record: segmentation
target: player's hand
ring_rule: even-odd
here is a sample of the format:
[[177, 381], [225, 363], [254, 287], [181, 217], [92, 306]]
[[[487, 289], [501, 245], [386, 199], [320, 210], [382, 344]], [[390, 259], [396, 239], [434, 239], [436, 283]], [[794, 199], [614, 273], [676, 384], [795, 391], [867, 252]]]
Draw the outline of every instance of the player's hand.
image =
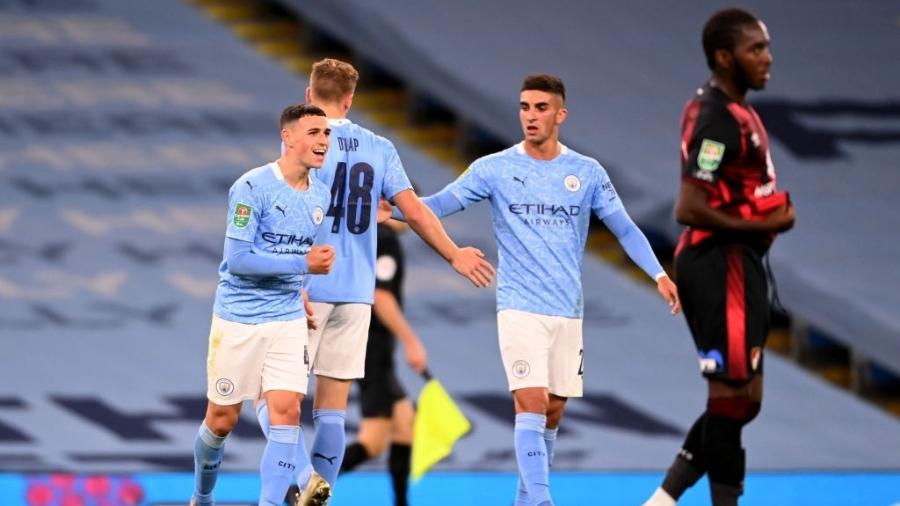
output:
[[427, 367], [427, 354], [424, 347], [417, 338], [413, 343], [405, 347], [405, 357], [409, 365], [417, 374], [421, 374]]
[[329, 273], [335, 258], [334, 248], [330, 245], [315, 245], [310, 248], [307, 259], [308, 270], [312, 274], [325, 274]]
[[795, 208], [790, 203], [773, 210], [766, 218], [764, 222], [767, 226], [768, 231], [776, 233], [781, 233], [790, 229], [794, 226], [795, 218]]
[[390, 202], [383, 198], [380, 198], [378, 203], [376, 216], [377, 218], [377, 223], [379, 224], [383, 223], [392, 217], [393, 207]]
[[306, 289], [301, 289], [301, 294], [307, 322], [308, 329], [312, 330], [316, 330], [318, 328], [317, 323], [314, 317], [314, 311], [313, 307], [309, 301], [308, 297], [308, 293]]
[[488, 261], [484, 259], [484, 254], [479, 249], [471, 247], [464, 247], [457, 250], [455, 255], [450, 261], [452, 267], [461, 275], [467, 278], [477, 287], [486, 287], [492, 282], [495, 272], [494, 268]]
[[660, 294], [667, 303], [671, 309], [671, 315], [677, 315], [681, 308], [681, 305], [676, 286], [668, 276], [669, 275], [663, 275], [657, 282], [657, 289]]

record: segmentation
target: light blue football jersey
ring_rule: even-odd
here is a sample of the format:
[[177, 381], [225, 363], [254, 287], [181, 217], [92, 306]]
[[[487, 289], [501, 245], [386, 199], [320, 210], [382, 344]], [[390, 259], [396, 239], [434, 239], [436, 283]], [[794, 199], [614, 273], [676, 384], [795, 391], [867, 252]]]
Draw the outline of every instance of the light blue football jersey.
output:
[[[310, 172], [309, 187], [306, 191], [296, 190], [286, 183], [276, 161], [246, 172], [229, 189], [226, 237], [252, 243], [252, 251], [265, 255], [307, 255], [322, 222], [329, 202], [328, 188], [313, 176], [315, 169]], [[261, 278], [237, 276], [228, 272], [227, 259], [223, 259], [219, 269], [219, 282], [215, 297], [214, 313], [225, 320], [252, 324], [305, 318], [300, 293], [302, 278], [310, 276], [288, 275]]]
[[537, 160], [526, 154], [521, 143], [502, 151], [474, 161], [465, 173], [447, 187], [464, 208], [483, 199], [489, 199], [492, 207], [492, 217], [499, 256], [497, 280], [497, 310], [512, 309], [545, 315], [579, 318], [583, 316], [583, 295], [581, 277], [581, 266], [591, 212], [601, 219], [624, 208], [606, 172], [598, 162], [563, 146], [559, 155], [550, 161]]
[[325, 218], [316, 238], [316, 244], [330, 244], [334, 246], [336, 257], [331, 272], [326, 275], [307, 277], [303, 285], [308, 289], [310, 301], [338, 303], [344, 302], [372, 304], [374, 296], [377, 235], [377, 207], [379, 196], [390, 200], [400, 192], [412, 187], [394, 146], [390, 141], [346, 119], [328, 119], [332, 130], [329, 150], [322, 168], [314, 175], [330, 189], [330, 201]]

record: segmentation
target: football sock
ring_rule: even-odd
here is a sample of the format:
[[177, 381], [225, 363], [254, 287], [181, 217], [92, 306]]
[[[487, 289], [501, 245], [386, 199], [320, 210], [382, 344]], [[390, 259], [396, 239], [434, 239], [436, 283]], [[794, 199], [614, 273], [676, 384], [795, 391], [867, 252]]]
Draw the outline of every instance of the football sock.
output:
[[300, 430], [299, 426], [285, 425], [274, 425], [269, 428], [266, 445], [260, 462], [261, 491], [259, 501], [260, 506], [281, 506], [285, 498], [286, 493], [292, 482], [296, 468], [295, 457]]
[[703, 449], [703, 435], [707, 416], [705, 412], [695, 422], [689, 431], [681, 450], [668, 470], [661, 487], [671, 498], [677, 501], [687, 489], [696, 484], [706, 471], [706, 464]]
[[408, 485], [411, 466], [411, 446], [406, 444], [393, 443], [390, 448], [389, 459], [388, 463], [395, 497], [395, 506], [408, 506]]
[[207, 506], [213, 504], [213, 491], [216, 481], [220, 464], [224, 454], [224, 446], [227, 436], [217, 436], [209, 430], [205, 423], [202, 423], [194, 442], [195, 487], [194, 492], [194, 499], [197, 506]]
[[548, 455], [544, 435], [546, 416], [534, 413], [518, 413], [515, 418], [515, 435], [514, 439], [516, 455], [519, 471], [529, 498], [534, 503], [539, 504], [550, 501], [549, 484], [549, 470]]
[[311, 460], [314, 470], [321, 476], [333, 487], [342, 464], [346, 440], [345, 431], [345, 410], [313, 409], [313, 418], [316, 425], [316, 431], [311, 453]]
[[341, 473], [352, 470], [370, 458], [364, 446], [358, 442], [354, 442], [346, 447], [344, 457], [340, 471]]

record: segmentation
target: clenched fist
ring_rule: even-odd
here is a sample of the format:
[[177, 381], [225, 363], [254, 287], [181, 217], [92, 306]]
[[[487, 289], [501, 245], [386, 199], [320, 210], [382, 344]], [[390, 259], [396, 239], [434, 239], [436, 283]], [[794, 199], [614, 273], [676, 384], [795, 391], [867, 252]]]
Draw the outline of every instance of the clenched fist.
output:
[[325, 274], [329, 273], [335, 258], [334, 248], [330, 245], [315, 245], [311, 247], [307, 257], [308, 271], [312, 274]]

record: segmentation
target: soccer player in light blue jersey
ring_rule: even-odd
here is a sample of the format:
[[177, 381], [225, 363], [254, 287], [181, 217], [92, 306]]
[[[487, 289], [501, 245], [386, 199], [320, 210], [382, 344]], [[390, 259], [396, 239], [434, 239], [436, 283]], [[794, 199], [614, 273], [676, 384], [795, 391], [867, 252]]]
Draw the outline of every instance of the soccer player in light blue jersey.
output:
[[[332, 132], [331, 146], [326, 161], [315, 176], [330, 189], [330, 203], [315, 243], [333, 245], [336, 253], [335, 267], [328, 275], [311, 277], [305, 281], [318, 326], [310, 335], [311, 370], [317, 376], [313, 415], [316, 428], [314, 442], [310, 452], [310, 465], [298, 465], [297, 483], [304, 489], [298, 502], [305, 506], [326, 503], [341, 467], [345, 449], [345, 413], [352, 381], [364, 375], [365, 353], [374, 295], [378, 201], [381, 196], [398, 206], [404, 213], [411, 228], [458, 272], [478, 287], [489, 286], [495, 272], [479, 250], [470, 247], [460, 248], [449, 238], [440, 222], [419, 199], [413, 190], [394, 146], [391, 141], [347, 120], [359, 74], [350, 64], [332, 59], [324, 59], [313, 66], [306, 100], [326, 111]], [[307, 451], [301, 438], [298, 450], [300, 460]], [[264, 428], [269, 424], [262, 409], [260, 423]]]
[[281, 136], [286, 149], [278, 160], [247, 172], [234, 183], [229, 192], [224, 258], [219, 269], [220, 281], [216, 292], [207, 359], [208, 409], [194, 443], [195, 485], [191, 505], [202, 506], [214, 504], [213, 492], [227, 437], [238, 420], [242, 402], [263, 395], [267, 402], [270, 426], [260, 466], [261, 482], [260, 505], [281, 505], [293, 478], [296, 446], [299, 435], [299, 404], [306, 392], [308, 380], [308, 324], [301, 287], [304, 274], [328, 274], [335, 256], [332, 246], [313, 245], [329, 202], [328, 188], [309, 173], [310, 169], [321, 166], [328, 151], [330, 128], [323, 111], [315, 106], [296, 104], [286, 108], [281, 115]]
[[558, 427], [567, 398], [583, 396], [584, 351], [582, 341], [583, 298], [581, 264], [592, 211], [615, 235], [632, 260], [657, 283], [657, 289], [675, 314], [680, 308], [676, 288], [655, 257], [646, 238], [630, 218], [605, 171], [598, 161], [575, 152], [559, 142], [559, 130], [567, 115], [564, 84], [558, 77], [541, 74], [526, 77], [520, 93], [520, 119], [525, 141], [503, 151], [475, 160], [461, 177], [436, 194], [423, 199], [439, 217], [450, 215], [482, 200], [489, 199], [499, 256], [497, 298], [499, 341], [504, 368], [515, 403], [515, 447], [520, 478], [516, 505], [550, 505], [549, 472]]

